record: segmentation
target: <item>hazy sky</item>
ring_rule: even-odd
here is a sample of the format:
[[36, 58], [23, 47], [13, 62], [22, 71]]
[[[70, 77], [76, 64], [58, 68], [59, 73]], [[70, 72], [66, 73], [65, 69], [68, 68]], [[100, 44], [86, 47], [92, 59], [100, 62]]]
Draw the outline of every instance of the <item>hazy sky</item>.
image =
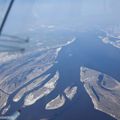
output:
[[69, 26], [78, 26], [82, 24], [87, 26], [91, 25], [112, 24], [114, 24], [119, 23], [120, 15], [119, 16], [120, 6], [120, 0], [16, 0], [8, 20], [5, 28], [5, 32], [13, 31], [16, 32], [27, 30], [32, 27], [38, 26], [43, 24], [50, 25]]

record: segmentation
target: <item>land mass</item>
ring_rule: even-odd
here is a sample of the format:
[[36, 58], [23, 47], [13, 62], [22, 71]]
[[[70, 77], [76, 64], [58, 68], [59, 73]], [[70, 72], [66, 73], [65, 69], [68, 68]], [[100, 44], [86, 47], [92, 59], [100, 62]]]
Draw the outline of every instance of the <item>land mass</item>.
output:
[[81, 67], [80, 70], [81, 82], [83, 82], [85, 89], [88, 94], [92, 100], [93, 103], [95, 108], [96, 109], [106, 113], [110, 115], [118, 120], [120, 120], [120, 82], [119, 82], [113, 78], [107, 75], [92, 69], [84, 67]]
[[103, 36], [99, 36], [99, 37], [102, 41], [102, 42], [106, 44], [110, 44], [115, 47], [118, 48], [120, 48], [120, 33], [116, 32], [114, 31], [116, 30], [110, 31], [112, 30], [102, 30], [105, 35]]
[[[50, 77], [50, 74], [45, 74], [44, 76], [44, 73], [52, 67], [55, 62], [55, 61], [60, 50], [60, 48], [52, 48], [52, 49], [41, 51], [37, 51], [30, 53], [25, 56], [24, 56], [19, 59], [14, 60], [4, 63], [4, 65], [0, 66], [1, 67], [0, 72], [0, 109], [1, 113], [6, 113], [2, 111], [6, 111], [6, 108], [10, 109], [9, 104], [9, 99], [11, 95], [13, 96], [12, 101], [12, 102], [16, 103], [23, 99], [24, 97], [24, 105], [22, 106], [27, 106], [32, 104], [36, 102], [37, 100], [41, 98], [41, 95], [44, 96], [43, 94], [49, 93], [54, 87], [53, 83], [59, 78], [59, 74], [57, 73], [49, 80], [48, 84], [45, 84], [41, 89], [42, 84], [47, 82], [45, 82], [46, 79], [50, 79], [47, 77]], [[44, 93], [41, 93], [42, 92]]]

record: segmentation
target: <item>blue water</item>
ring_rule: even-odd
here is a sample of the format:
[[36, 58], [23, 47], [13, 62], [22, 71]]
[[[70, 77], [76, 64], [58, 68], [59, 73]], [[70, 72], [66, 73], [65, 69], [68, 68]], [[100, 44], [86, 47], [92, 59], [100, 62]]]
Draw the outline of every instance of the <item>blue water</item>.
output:
[[[120, 68], [120, 50], [108, 44], [104, 44], [98, 37], [99, 35], [104, 33], [93, 31], [90, 32], [78, 33], [76, 34], [77, 40], [73, 43], [69, 45], [64, 47], [59, 54], [59, 55], [56, 61], [58, 61], [51, 69], [47, 71], [47, 73], [51, 73], [51, 77], [56, 73], [54, 72], [59, 71], [60, 75], [56, 88], [52, 93], [47, 96], [44, 97], [38, 101], [33, 105], [22, 109], [22, 113], [19, 119], [20, 120], [39, 120], [43, 118], [49, 118], [49, 120], [113, 120], [115, 119], [106, 114], [102, 112], [95, 110], [92, 102], [85, 90], [82, 83], [80, 81], [80, 68], [81, 66], [85, 66], [102, 72], [111, 76], [118, 80], [120, 80], [120, 72], [119, 74]], [[66, 103], [62, 108], [55, 110], [48, 111], [44, 109], [46, 104], [47, 103], [51, 100], [55, 98], [58, 94], [62, 95], [64, 90], [69, 86], [75, 86], [79, 87], [77, 93], [72, 101], [66, 100]], [[15, 104], [15, 109], [17, 109], [21, 106]], [[14, 107], [12, 109], [11, 111], [14, 111]]]

